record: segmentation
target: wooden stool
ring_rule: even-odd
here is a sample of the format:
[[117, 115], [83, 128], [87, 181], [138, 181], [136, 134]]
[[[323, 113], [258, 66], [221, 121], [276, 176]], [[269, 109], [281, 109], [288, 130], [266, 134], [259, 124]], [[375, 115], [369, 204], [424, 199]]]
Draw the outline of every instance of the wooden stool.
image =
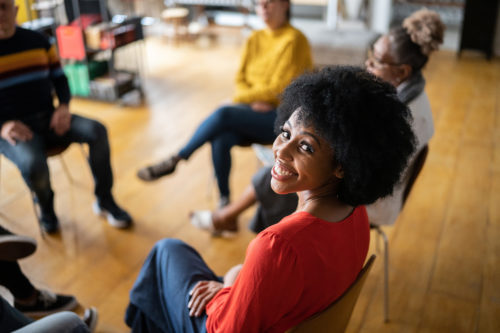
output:
[[173, 30], [173, 38], [176, 42], [188, 36], [188, 19], [189, 11], [187, 8], [179, 7], [175, 7], [173, 8], [168, 8], [163, 11], [161, 15], [162, 20], [166, 23], [172, 26]]

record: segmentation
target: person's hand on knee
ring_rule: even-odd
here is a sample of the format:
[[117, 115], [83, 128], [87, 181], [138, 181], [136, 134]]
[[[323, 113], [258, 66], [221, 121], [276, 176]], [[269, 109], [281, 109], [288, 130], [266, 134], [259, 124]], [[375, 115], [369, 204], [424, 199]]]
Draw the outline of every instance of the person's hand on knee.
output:
[[1, 128], [0, 135], [4, 139], [12, 145], [16, 145], [17, 141], [21, 141], [23, 142], [31, 140], [33, 136], [33, 133], [29, 127], [20, 121], [15, 120], [11, 120], [4, 123]]
[[53, 129], [56, 134], [60, 136], [64, 135], [68, 131], [70, 127], [71, 121], [71, 114], [69, 111], [69, 106], [66, 104], [61, 104], [56, 109], [51, 117], [50, 128]]
[[199, 281], [195, 286], [190, 292], [191, 298], [188, 304], [188, 307], [190, 310], [189, 316], [199, 317], [205, 310], [206, 306], [213, 298], [224, 286], [222, 283], [215, 281]]
[[251, 103], [251, 107], [253, 111], [265, 113], [266, 112], [268, 112], [276, 108], [271, 104], [266, 102], [258, 101], [256, 102]]

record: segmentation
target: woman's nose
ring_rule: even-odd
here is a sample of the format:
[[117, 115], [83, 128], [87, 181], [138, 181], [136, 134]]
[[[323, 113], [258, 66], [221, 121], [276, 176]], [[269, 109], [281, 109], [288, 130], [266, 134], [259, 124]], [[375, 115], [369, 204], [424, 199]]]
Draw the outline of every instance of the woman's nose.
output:
[[365, 62], [365, 66], [367, 69], [371, 67], [372, 67], [373, 63], [372, 59], [371, 58], [367, 58], [367, 60]]
[[280, 141], [282, 142], [277, 142], [273, 145], [273, 149], [275, 157], [284, 160], [292, 160], [293, 158], [291, 154], [292, 144], [291, 146], [291, 141]]

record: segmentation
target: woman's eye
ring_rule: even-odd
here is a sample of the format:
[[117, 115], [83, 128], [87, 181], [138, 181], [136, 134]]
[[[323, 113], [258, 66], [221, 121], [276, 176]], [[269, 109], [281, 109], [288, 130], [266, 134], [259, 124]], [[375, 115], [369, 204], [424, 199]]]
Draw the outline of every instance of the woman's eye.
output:
[[313, 153], [314, 151], [312, 147], [310, 145], [306, 144], [301, 144], [300, 147], [303, 151], [305, 151], [309, 153]]
[[290, 137], [290, 133], [282, 127], [281, 128], [281, 136], [287, 139], [291, 138]]

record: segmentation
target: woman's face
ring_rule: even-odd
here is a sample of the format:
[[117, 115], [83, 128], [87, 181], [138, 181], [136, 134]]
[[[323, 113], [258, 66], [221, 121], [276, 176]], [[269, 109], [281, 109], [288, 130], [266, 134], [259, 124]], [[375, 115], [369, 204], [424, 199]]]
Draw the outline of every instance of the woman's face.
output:
[[381, 36], [374, 45], [372, 50], [369, 54], [368, 58], [365, 63], [367, 71], [381, 79], [390, 83], [396, 87], [406, 79], [408, 75], [403, 67], [407, 65], [398, 64], [391, 52], [391, 47], [390, 38], [387, 36]]
[[282, 0], [254, 0], [256, 11], [269, 28], [274, 29], [281, 27], [287, 20], [287, 13], [289, 6], [289, 2]]
[[281, 132], [275, 140], [273, 146], [273, 150], [275, 158], [275, 163], [271, 172], [272, 175], [271, 186], [276, 193], [283, 194], [304, 191], [324, 191], [338, 182], [340, 167], [334, 167], [334, 153], [329, 143], [318, 135], [313, 127], [304, 126], [302, 121], [297, 120], [298, 111], [295, 111], [289, 119], [283, 126]]

